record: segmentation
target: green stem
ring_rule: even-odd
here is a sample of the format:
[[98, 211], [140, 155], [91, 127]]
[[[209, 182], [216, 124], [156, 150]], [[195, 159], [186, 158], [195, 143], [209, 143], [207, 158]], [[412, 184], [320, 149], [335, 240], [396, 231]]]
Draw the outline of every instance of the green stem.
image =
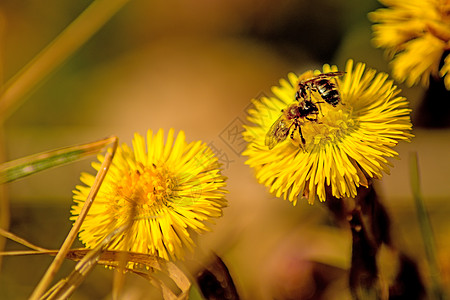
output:
[[[10, 214], [10, 201], [8, 197], [8, 191], [6, 185], [0, 184], [0, 229], [5, 230], [9, 230], [11, 217]], [[0, 165], [5, 161], [6, 153], [5, 145], [4, 126], [0, 122]], [[0, 236], [0, 252], [5, 250], [6, 240], [3, 236]], [[4, 258], [0, 257], [0, 271], [2, 268], [2, 264]]]
[[130, 0], [96, 0], [68, 26], [45, 48], [20, 71], [10, 80], [5, 85], [0, 94], [0, 120], [4, 121], [24, 100], [25, 96], [66, 60], [90, 38], [119, 10]]
[[444, 299], [444, 294], [442, 288], [440, 274], [436, 257], [436, 248], [431, 223], [428, 215], [426, 209], [421, 192], [417, 154], [415, 152], [410, 155], [411, 171], [411, 181], [412, 191], [417, 211], [417, 215], [424, 245], [426, 257], [430, 269], [431, 285], [431, 295], [432, 299]]
[[58, 271], [71, 247], [88, 212], [96, 196], [107, 173], [117, 148], [118, 141], [116, 137], [111, 152], [109, 150], [105, 155], [104, 160], [96, 176], [88, 196], [77, 219], [74, 223], [58, 253], [30, 297], [29, 300], [36, 300], [40, 299]]

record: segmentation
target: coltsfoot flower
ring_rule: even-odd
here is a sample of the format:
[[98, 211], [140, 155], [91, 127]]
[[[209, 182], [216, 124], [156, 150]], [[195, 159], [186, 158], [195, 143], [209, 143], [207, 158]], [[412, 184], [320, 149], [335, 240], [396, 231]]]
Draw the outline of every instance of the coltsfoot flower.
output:
[[[278, 143], [271, 149], [267, 146], [266, 135], [285, 109], [297, 103], [296, 94], [298, 83], [321, 73], [309, 71], [299, 76], [292, 73], [288, 74], [288, 80], [280, 79], [280, 86], [271, 88], [275, 96], [252, 100], [255, 108], [249, 109], [249, 120], [255, 126], [245, 126], [244, 137], [248, 144], [243, 154], [249, 157], [246, 163], [255, 170], [258, 181], [267, 186], [274, 195], [289, 200], [295, 205], [299, 197], [305, 196], [311, 204], [317, 199], [325, 202], [327, 186], [334, 197], [355, 197], [359, 186], [367, 186], [367, 178], [381, 178], [383, 173], [389, 173], [390, 162], [386, 158], [399, 155], [392, 148], [401, 140], [410, 141], [412, 125], [410, 119], [410, 111], [406, 98], [397, 95], [401, 92], [386, 75], [371, 69], [365, 70], [365, 64], [359, 63], [354, 67], [350, 59], [345, 66], [345, 76], [332, 78], [338, 87], [341, 102], [335, 107], [325, 102], [318, 92], [311, 92], [311, 100], [319, 108], [312, 121], [304, 118], [299, 119], [305, 143], [303, 143], [298, 130], [292, 126], [286, 139]], [[337, 72], [337, 66], [324, 65], [322, 73]]]
[[[86, 218], [81, 227], [79, 235], [81, 241], [89, 248], [93, 248], [109, 234], [127, 223], [132, 218], [129, 229], [112, 241], [108, 249], [135, 252], [153, 255], [168, 259], [176, 259], [183, 258], [186, 249], [191, 249], [195, 246], [191, 236], [192, 232], [201, 232], [209, 230], [206, 222], [212, 222], [212, 219], [220, 217], [227, 203], [224, 197], [225, 177], [221, 175], [218, 162], [211, 149], [200, 141], [187, 143], [183, 130], [174, 138], [174, 130], [171, 129], [164, 144], [164, 134], [161, 129], [154, 135], [150, 129], [147, 133], [147, 142], [140, 134], [135, 134], [132, 149], [125, 144], [118, 148], [110, 168]], [[75, 220], [79, 214], [94, 181], [94, 176], [83, 172], [80, 179], [86, 186], [77, 186], [74, 192], [74, 202], [71, 220]], [[100, 163], [96, 162], [92, 165], [97, 171], [100, 167]], [[103, 157], [99, 156], [99, 162], [103, 161]]]
[[[376, 47], [385, 48], [388, 56], [392, 58], [391, 65], [394, 78], [400, 82], [405, 81], [408, 86], [419, 84], [428, 87], [430, 76], [443, 78], [447, 89], [450, 90], [450, 78], [447, 74], [450, 70], [450, 59], [448, 55], [450, 48], [450, 0], [378, 0], [388, 8], [382, 8], [370, 13], [369, 18], [376, 23], [372, 26], [374, 37], [373, 41]], [[443, 58], [444, 63], [439, 71], [440, 63]]]

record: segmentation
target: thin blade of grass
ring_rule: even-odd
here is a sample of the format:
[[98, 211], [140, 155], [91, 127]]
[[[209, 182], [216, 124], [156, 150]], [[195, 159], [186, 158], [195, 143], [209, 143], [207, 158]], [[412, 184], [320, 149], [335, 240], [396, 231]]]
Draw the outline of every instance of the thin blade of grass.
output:
[[429, 217], [423, 199], [421, 191], [419, 172], [417, 153], [410, 153], [410, 177], [413, 196], [415, 203], [420, 228], [425, 250], [426, 258], [429, 266], [431, 281], [431, 299], [444, 299], [444, 293], [442, 288], [440, 275], [436, 255], [436, 249], [433, 231]]
[[[5, 230], [9, 230], [10, 226], [11, 217], [10, 206], [10, 200], [8, 196], [7, 186], [0, 184], [0, 228]], [[0, 124], [0, 164], [6, 161], [5, 131], [4, 124]], [[0, 251], [4, 251], [6, 244], [6, 239], [0, 236]], [[2, 41], [2, 20], [3, 17], [0, 12], [0, 41]], [[2, 270], [2, 266], [3, 262], [0, 256], [0, 270]]]
[[[137, 269], [130, 268], [130, 265], [135, 264], [145, 265], [145, 267], [152, 270], [163, 271], [163, 266], [167, 261], [158, 257], [146, 254], [111, 250], [104, 250], [100, 256], [97, 263], [108, 267], [117, 268], [119, 267], [120, 257], [122, 255], [126, 255], [129, 264], [125, 267], [127, 271], [132, 271]], [[58, 254], [59, 250], [51, 250], [39, 247], [38, 250], [15, 250], [0, 252], [0, 256], [16, 256], [37, 255], [41, 255], [45, 254], [55, 256]], [[83, 248], [69, 250], [65, 258], [75, 261], [80, 261], [93, 249]]]
[[0, 120], [5, 120], [14, 110], [18, 108], [25, 98], [33, 89], [83, 45], [109, 20], [130, 0], [98, 0], [93, 2], [68, 26], [45, 48], [8, 82], [0, 92]]
[[17, 236], [12, 233], [0, 228], [0, 236], [1, 236], [16, 242], [26, 247], [33, 249], [37, 251], [46, 251], [47, 249], [42, 248], [33, 244], [29, 242], [24, 239]]
[[91, 155], [99, 152], [107, 145], [113, 143], [116, 137], [109, 137], [101, 140], [80, 145], [72, 146], [49, 151], [25, 157], [1, 164], [0, 165], [0, 184], [13, 181], [47, 169], [65, 164], [79, 160]]
[[61, 280], [55, 285], [44, 295], [40, 299], [50, 300], [65, 299], [71, 296], [78, 286], [85, 280], [88, 275], [97, 264], [102, 253], [108, 246], [112, 240], [129, 228], [131, 222], [128, 223], [118, 228], [107, 236], [94, 248], [90, 250], [86, 254], [77, 264], [69, 276]]
[[[158, 257], [147, 254], [122, 251], [104, 250], [110, 241], [130, 226], [135, 218], [133, 212], [130, 216], [128, 224], [123, 230], [115, 231], [102, 241], [103, 242], [94, 249], [72, 249], [67, 251], [65, 258], [80, 262], [72, 273], [68, 277], [61, 280], [43, 295], [39, 299], [64, 299], [71, 295], [73, 292], [86, 277], [93, 267], [98, 264], [103, 265], [117, 269], [119, 286], [115, 288], [115, 298], [119, 297], [124, 279], [125, 271], [132, 272], [143, 277], [160, 290], [163, 294], [165, 299], [179, 300], [188, 298], [191, 283], [189, 279], [181, 269], [176, 264]], [[44, 254], [60, 256], [64, 247], [59, 250], [50, 250], [36, 246], [29, 242], [7, 231], [0, 230], [0, 235], [10, 239], [22, 245], [35, 250], [25, 250], [0, 252], [0, 256], [8, 256], [31, 255]], [[155, 275], [155, 273], [168, 277], [177, 287], [179, 291], [172, 291], [166, 283]], [[50, 267], [46, 274], [47, 274], [52, 267]]]
[[[125, 281], [125, 275], [124, 277], [126, 267], [128, 263], [128, 254], [125, 252], [123, 252], [118, 255], [118, 267], [117, 270], [119, 271], [114, 273], [113, 282], [112, 299], [115, 300], [120, 299], [119, 296], [123, 289]], [[133, 203], [131, 209], [130, 213], [128, 217], [128, 223], [131, 228], [133, 223], [136, 216], [136, 203]], [[129, 245], [130, 243], [131, 234], [125, 234], [122, 241], [125, 245]]]
[[71, 229], [59, 251], [52, 263], [35, 289], [30, 297], [30, 300], [38, 300], [43, 294], [53, 279], [56, 273], [59, 269], [71, 246], [76, 238], [82, 223], [84, 220], [95, 198], [106, 175], [117, 148], [118, 142], [117, 137], [114, 137], [112, 151], [108, 151], [105, 156], [104, 160], [96, 176], [90, 192], [78, 217], [74, 223]]
[[[102, 265], [118, 269], [122, 274], [124, 269], [128, 272], [132, 272], [144, 278], [161, 291], [165, 299], [173, 299], [175, 300], [188, 299], [191, 284], [188, 278], [176, 265], [156, 256], [146, 254], [102, 249], [101, 252], [92, 253], [93, 249], [80, 248], [82, 249], [72, 249], [68, 251], [66, 258], [74, 261], [84, 262], [68, 277], [61, 280], [49, 290], [41, 299], [56, 299], [53, 297], [61, 298], [67, 296], [74, 291], [77, 286], [84, 280], [90, 271], [86, 266]], [[40, 250], [24, 250], [0, 252], [0, 256], [14, 256], [37, 255], [45, 254], [54, 256], [58, 254], [58, 250], [50, 250], [38, 247]], [[163, 280], [154, 275], [157, 273], [163, 274], [169, 277], [179, 288], [180, 292], [175, 292], [170, 289]], [[18, 239], [26, 242], [22, 245], [27, 245], [32, 244], [20, 238]], [[126, 257], [126, 264], [123, 268], [123, 258]], [[136, 266], [142, 266], [141, 268]]]

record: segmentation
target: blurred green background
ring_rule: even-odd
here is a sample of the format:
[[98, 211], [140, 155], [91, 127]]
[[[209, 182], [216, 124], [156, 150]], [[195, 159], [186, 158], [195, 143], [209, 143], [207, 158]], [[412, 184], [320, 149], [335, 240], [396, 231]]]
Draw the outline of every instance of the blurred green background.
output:
[[[4, 123], [1, 142], [8, 160], [60, 147], [93, 141], [111, 135], [117, 135], [121, 142], [130, 143], [135, 131], [145, 135], [146, 129], [173, 128], [186, 131], [187, 141], [202, 140], [209, 144], [224, 165], [224, 173], [228, 178], [229, 206], [212, 231], [199, 239], [198, 251], [214, 250], [225, 260], [243, 299], [308, 299], [319, 286], [312, 281], [313, 262], [336, 266], [321, 272], [331, 274], [322, 299], [339, 299], [347, 293], [345, 269], [350, 260], [350, 234], [348, 230], [331, 227], [332, 221], [321, 203], [312, 206], [300, 201], [295, 208], [288, 202], [270, 196], [266, 189], [257, 183], [240, 153], [243, 146], [240, 133], [251, 99], [270, 93], [270, 88], [292, 71], [299, 73], [329, 63], [343, 67], [347, 59], [352, 58], [380, 71], [390, 71], [382, 51], [370, 45], [371, 31], [367, 13], [381, 6], [375, 1], [302, 0], [160, 1], [132, 0], [73, 56], [41, 84]], [[393, 219], [396, 244], [417, 260], [426, 281], [427, 269], [410, 189], [408, 157], [413, 150], [418, 153], [424, 198], [432, 220], [444, 284], [450, 285], [449, 197], [450, 193], [450, 132], [448, 128], [429, 129], [415, 126], [413, 142], [398, 144], [399, 160], [393, 160], [393, 171], [375, 184]], [[43, 248], [59, 248], [71, 225], [68, 220], [73, 187], [78, 184], [80, 171], [93, 172], [89, 165], [93, 158], [47, 171], [6, 185], [6, 191], [11, 203], [11, 231]], [[68, 1], [4, 0], [0, 2], [0, 64], [4, 83], [13, 76], [89, 5], [91, 0]], [[0, 299], [24, 299], [30, 295], [52, 258], [44, 256], [5, 258], [0, 276]], [[71, 299], [110, 299], [112, 272], [98, 266]], [[142, 279], [130, 274], [125, 288], [129, 299], [147, 299], [152, 287]], [[425, 90], [419, 87], [409, 88], [400, 85], [413, 108], [413, 120], [422, 113], [419, 109]], [[59, 275], [66, 276], [74, 263], [67, 262]], [[9, 241], [6, 249], [23, 249]]]

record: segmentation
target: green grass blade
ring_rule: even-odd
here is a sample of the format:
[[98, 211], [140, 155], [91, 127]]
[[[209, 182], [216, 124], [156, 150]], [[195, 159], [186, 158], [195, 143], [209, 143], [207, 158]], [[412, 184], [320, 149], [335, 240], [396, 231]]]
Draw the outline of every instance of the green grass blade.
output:
[[0, 92], [0, 120], [5, 120], [25, 101], [25, 97], [55, 70], [60, 66], [83, 45], [130, 0], [95, 0], [44, 49], [10, 80], [5, 85]]
[[117, 137], [109, 137], [95, 142], [63, 148], [37, 154], [25, 157], [12, 161], [0, 164], [0, 184], [10, 182], [33, 174], [47, 169], [65, 164], [79, 160], [85, 157], [99, 152], [107, 145], [113, 142]]
[[410, 171], [412, 192], [415, 203], [420, 228], [425, 250], [426, 257], [429, 267], [431, 280], [430, 299], [445, 299], [445, 296], [442, 287], [439, 269], [436, 256], [436, 247], [431, 223], [428, 215], [426, 209], [421, 192], [417, 154], [417, 153], [410, 154]]
[[118, 146], [118, 138], [114, 136], [110, 138], [113, 143], [111, 150], [107, 152], [94, 180], [88, 196], [77, 218], [53, 261], [36, 287], [29, 299], [34, 300], [40, 299], [61, 266], [63, 261], [75, 239], [86, 216], [93, 202], [108, 171]]

